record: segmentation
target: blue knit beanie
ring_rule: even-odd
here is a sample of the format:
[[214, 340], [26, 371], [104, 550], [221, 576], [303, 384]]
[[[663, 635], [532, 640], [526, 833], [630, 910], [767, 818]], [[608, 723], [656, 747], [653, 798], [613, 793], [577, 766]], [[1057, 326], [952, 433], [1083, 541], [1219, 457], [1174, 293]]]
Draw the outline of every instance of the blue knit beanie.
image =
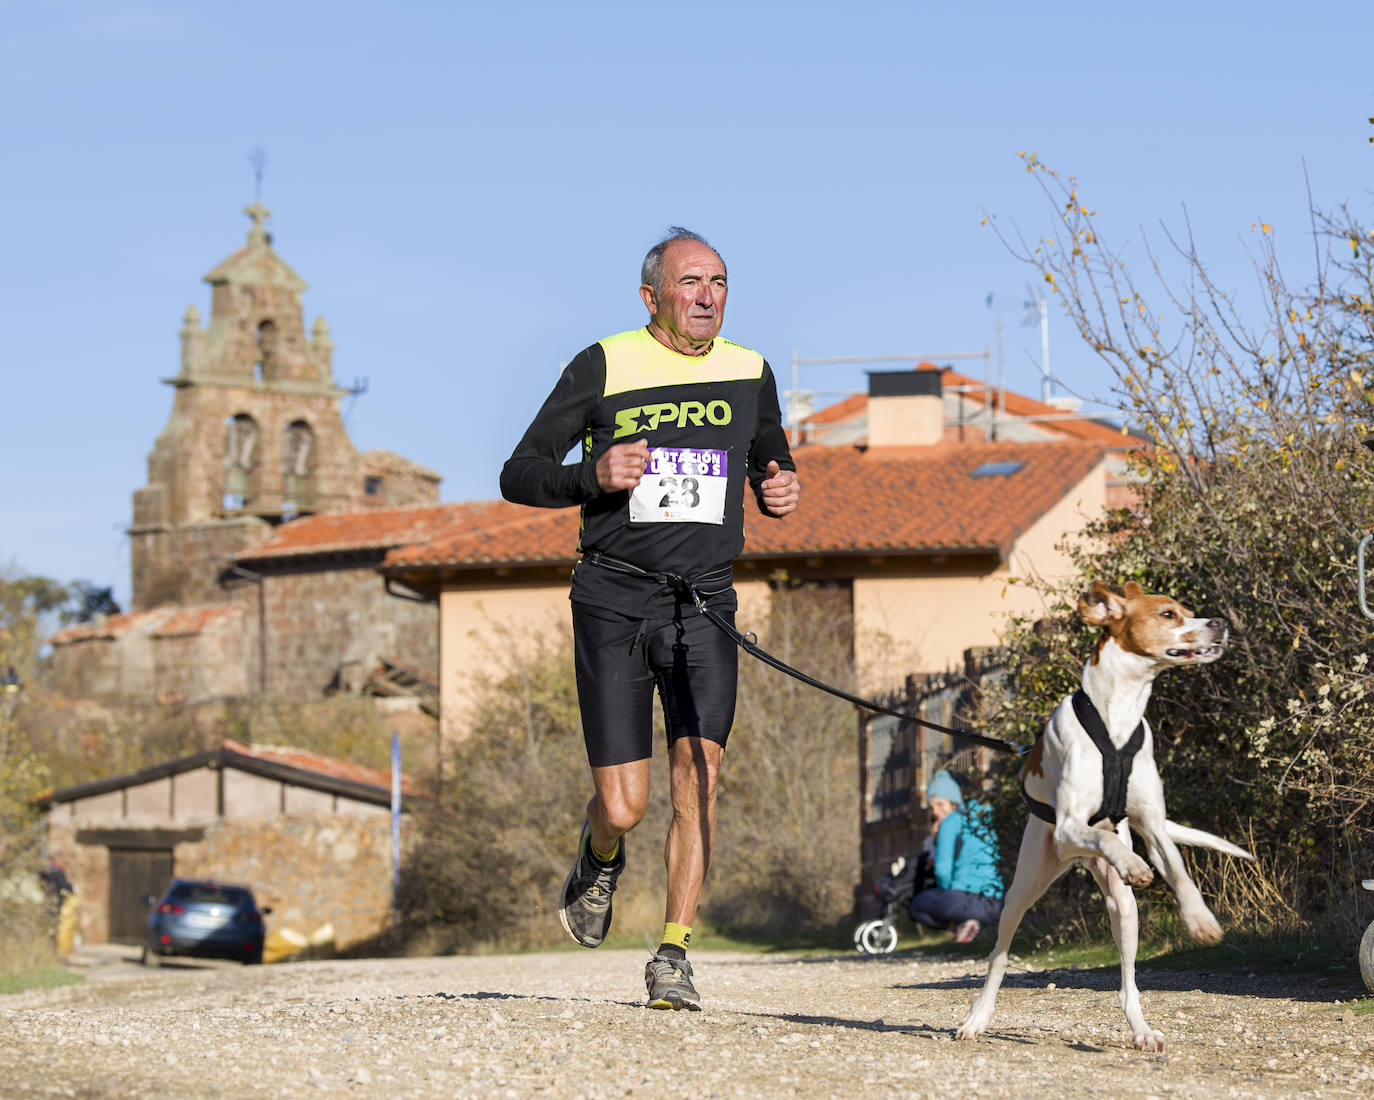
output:
[[931, 799], [938, 798], [947, 800], [957, 805], [963, 805], [963, 795], [955, 779], [946, 771], [942, 769], [936, 772], [930, 781], [926, 789], [927, 804]]

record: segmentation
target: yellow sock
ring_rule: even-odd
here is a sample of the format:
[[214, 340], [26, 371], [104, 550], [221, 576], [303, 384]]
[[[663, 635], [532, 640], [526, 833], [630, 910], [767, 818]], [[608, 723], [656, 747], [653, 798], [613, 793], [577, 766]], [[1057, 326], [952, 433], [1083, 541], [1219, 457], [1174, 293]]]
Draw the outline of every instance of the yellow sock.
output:
[[620, 849], [620, 839], [617, 838], [608, 854], [604, 854], [598, 850], [589, 837], [588, 846], [594, 858], [602, 863], [611, 863], [616, 859]]
[[664, 926], [661, 942], [661, 946], [668, 945], [679, 947], [685, 952], [689, 944], [691, 933], [691, 927], [680, 924], [668, 922]]

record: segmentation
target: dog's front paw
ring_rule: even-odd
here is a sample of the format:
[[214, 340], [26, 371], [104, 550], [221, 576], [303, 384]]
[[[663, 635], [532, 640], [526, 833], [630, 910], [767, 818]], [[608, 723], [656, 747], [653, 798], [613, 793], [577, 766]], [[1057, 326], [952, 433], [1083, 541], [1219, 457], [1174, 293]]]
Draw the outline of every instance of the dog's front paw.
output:
[[1161, 1032], [1149, 1028], [1133, 1036], [1134, 1043], [1137, 1048], [1144, 1052], [1157, 1053], [1162, 1052], [1165, 1047], [1164, 1037]]
[[1154, 872], [1148, 863], [1133, 853], [1128, 853], [1119, 872], [1123, 880], [1129, 885], [1137, 887], [1148, 886], [1153, 880]]
[[955, 1040], [971, 1040], [980, 1037], [984, 1031], [984, 1026], [966, 1019], [956, 1030], [954, 1036]]
[[1204, 909], [1199, 912], [1182, 914], [1187, 932], [1196, 941], [1207, 946], [1214, 946], [1223, 941], [1223, 931], [1220, 924], [1212, 913], [1208, 909]]

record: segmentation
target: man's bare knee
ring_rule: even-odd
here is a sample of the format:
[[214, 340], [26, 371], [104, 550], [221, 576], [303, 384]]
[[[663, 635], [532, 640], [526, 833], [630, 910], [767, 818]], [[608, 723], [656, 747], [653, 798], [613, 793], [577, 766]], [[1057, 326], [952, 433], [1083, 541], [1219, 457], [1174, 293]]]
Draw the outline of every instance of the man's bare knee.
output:
[[618, 835], [635, 827], [645, 815], [649, 799], [649, 761], [635, 761], [629, 764], [592, 769], [596, 793], [588, 817], [599, 816], [607, 827]]
[[687, 808], [696, 809], [703, 797], [709, 801], [714, 800], [718, 784], [722, 750], [713, 742], [704, 742], [693, 738], [675, 742], [671, 760], [670, 779], [675, 809]]

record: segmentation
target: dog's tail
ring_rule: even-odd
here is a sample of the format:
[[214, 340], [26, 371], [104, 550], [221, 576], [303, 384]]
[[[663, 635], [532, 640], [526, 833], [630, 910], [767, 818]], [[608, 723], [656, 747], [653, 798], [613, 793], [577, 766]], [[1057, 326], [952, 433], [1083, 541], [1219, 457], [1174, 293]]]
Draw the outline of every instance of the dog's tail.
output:
[[1166, 834], [1177, 844], [1206, 847], [1240, 858], [1253, 861], [1255, 857], [1247, 851], [1225, 840], [1210, 833], [1180, 825], [1172, 821], [1166, 821]]

